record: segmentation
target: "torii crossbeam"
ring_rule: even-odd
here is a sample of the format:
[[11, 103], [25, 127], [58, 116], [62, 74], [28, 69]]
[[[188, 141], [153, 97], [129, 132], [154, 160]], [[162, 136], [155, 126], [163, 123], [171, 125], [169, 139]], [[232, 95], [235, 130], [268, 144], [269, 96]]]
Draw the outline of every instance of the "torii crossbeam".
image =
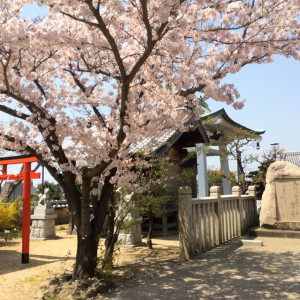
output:
[[[13, 180], [23, 180], [23, 210], [22, 233], [22, 264], [29, 263], [29, 251], [30, 229], [30, 211], [31, 189], [31, 179], [36, 179], [40, 178], [40, 173], [36, 173], [33, 171], [31, 171], [31, 163], [39, 161], [33, 156], [23, 155], [19, 156], [0, 158], [0, 165], [2, 165], [2, 173], [0, 176], [0, 181]], [[20, 164], [23, 163], [24, 167], [22, 172], [16, 175], [12, 174], [7, 174], [7, 166], [13, 164]]]

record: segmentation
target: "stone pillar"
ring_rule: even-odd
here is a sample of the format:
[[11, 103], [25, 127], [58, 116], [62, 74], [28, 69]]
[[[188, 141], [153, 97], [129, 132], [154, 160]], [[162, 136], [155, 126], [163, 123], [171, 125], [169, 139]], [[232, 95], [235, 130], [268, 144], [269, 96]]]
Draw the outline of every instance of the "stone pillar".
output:
[[237, 197], [238, 199], [238, 203], [237, 218], [237, 222], [238, 236], [241, 236], [243, 231], [244, 217], [244, 210], [242, 201], [241, 196], [241, 188], [238, 186], [234, 186], [232, 189], [232, 195], [234, 195], [236, 199]]
[[216, 227], [215, 225], [216, 231], [216, 245], [220, 245], [223, 241], [222, 222], [222, 204], [220, 196], [220, 187], [218, 186], [212, 186], [210, 189], [210, 197], [217, 198], [218, 200], [217, 204], [215, 206], [215, 221]]
[[179, 236], [180, 254], [180, 258], [184, 260], [190, 260], [192, 253], [192, 243], [191, 238], [192, 234], [191, 229], [192, 231], [192, 190], [190, 186], [179, 187], [178, 194], [178, 206]]
[[55, 220], [57, 216], [54, 212], [54, 208], [51, 207], [49, 203], [45, 205], [40, 205], [35, 207], [33, 216], [31, 214], [31, 219], [32, 221], [30, 238], [33, 239], [45, 240], [46, 239], [54, 238], [56, 237], [55, 230]]
[[196, 144], [197, 160], [197, 165], [198, 185], [198, 191], [199, 197], [207, 197], [208, 195], [208, 189], [207, 170], [206, 154], [205, 149], [205, 144]]
[[256, 186], [249, 186], [248, 189], [247, 193], [249, 194], [247, 195], [256, 196]]
[[252, 226], [257, 226], [258, 224], [258, 216], [257, 205], [256, 190], [256, 186], [249, 186], [247, 192], [248, 195], [253, 196], [255, 197], [253, 201], [253, 210], [251, 218], [252, 222]]
[[141, 236], [141, 217], [139, 217], [140, 219], [135, 218], [136, 224], [132, 225], [128, 228], [124, 230], [121, 230], [119, 234], [118, 240], [120, 244], [120, 246], [127, 247], [132, 247], [140, 245], [142, 243]]
[[222, 181], [223, 187], [224, 195], [230, 195], [232, 192], [232, 190], [229, 179], [230, 178], [229, 165], [228, 161], [228, 157], [226, 154], [226, 146], [224, 145], [220, 145], [219, 148], [221, 154], [220, 155], [220, 163], [221, 169], [224, 173], [225, 177], [226, 178], [222, 177]]

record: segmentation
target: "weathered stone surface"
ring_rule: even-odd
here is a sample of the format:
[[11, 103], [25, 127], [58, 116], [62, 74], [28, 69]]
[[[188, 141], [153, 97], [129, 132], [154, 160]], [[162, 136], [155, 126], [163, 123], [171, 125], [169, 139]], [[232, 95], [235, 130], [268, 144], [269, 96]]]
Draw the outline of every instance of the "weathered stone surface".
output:
[[33, 216], [32, 214], [31, 216], [32, 222], [30, 235], [31, 239], [40, 239], [42, 240], [56, 237], [55, 230], [55, 220], [57, 216], [58, 215], [54, 214], [54, 209], [45, 205], [41, 205], [35, 207]]
[[300, 230], [300, 168], [290, 163], [282, 161], [278, 161], [270, 165], [267, 173], [266, 182], [266, 187], [262, 197], [260, 219], [260, 227], [293, 230]]
[[263, 246], [263, 242], [260, 240], [254, 240], [242, 239], [241, 242], [243, 245], [248, 246]]
[[141, 244], [141, 226], [140, 224], [136, 224], [131, 226], [130, 227], [130, 228], [125, 231], [125, 230], [120, 232], [118, 239], [120, 245], [125, 246], [135, 246]]
[[42, 206], [36, 206], [34, 209], [34, 216], [38, 216], [53, 215], [54, 213], [54, 208], [46, 206], [46, 205]]
[[134, 221], [137, 222], [125, 230], [121, 230], [118, 237], [118, 241], [120, 246], [135, 247], [133, 246], [139, 245], [142, 243], [141, 236], [141, 221], [142, 221], [140, 216], [133, 215], [129, 212], [128, 212], [126, 208], [127, 204], [131, 201], [135, 201], [134, 195], [133, 193], [124, 196], [117, 212], [117, 216], [118, 214], [121, 219], [124, 217], [122, 216], [125, 212], [124, 222], [128, 221], [130, 222]]

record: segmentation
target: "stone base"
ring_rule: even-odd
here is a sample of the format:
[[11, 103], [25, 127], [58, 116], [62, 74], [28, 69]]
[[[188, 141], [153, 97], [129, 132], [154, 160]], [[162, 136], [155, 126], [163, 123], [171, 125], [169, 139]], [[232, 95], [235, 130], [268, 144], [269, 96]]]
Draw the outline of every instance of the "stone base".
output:
[[129, 245], [125, 244], [119, 244], [118, 246], [121, 248], [133, 248], [142, 246], [147, 245], [143, 242], [139, 242], [141, 243], [133, 244], [127, 244]]
[[266, 237], [285, 238], [293, 238], [300, 239], [300, 231], [284, 230], [273, 229], [269, 229], [263, 228], [255, 227], [251, 229], [250, 230], [248, 234], [251, 236], [260, 237]]
[[45, 206], [36, 206], [34, 209], [34, 215], [31, 216], [38, 216], [53, 215], [54, 213], [54, 208]]
[[277, 222], [273, 225], [267, 225], [261, 226], [261, 228], [272, 229], [283, 230], [287, 230], [300, 231], [300, 222]]
[[50, 219], [45, 219], [33, 220], [32, 222], [31, 229], [31, 233], [30, 235], [31, 239], [43, 239], [54, 238], [56, 237], [55, 230], [55, 217], [54, 217]]
[[66, 234], [71, 235], [76, 235], [77, 234], [77, 230], [75, 229], [74, 228], [71, 232], [71, 230], [67, 230], [66, 233]]
[[131, 247], [136, 245], [140, 245], [142, 243], [141, 236], [141, 228], [140, 224], [136, 224], [136, 225], [131, 226], [128, 230], [120, 232], [118, 239], [120, 246], [127, 246]]
[[33, 237], [31, 235], [30, 240], [38, 240], [42, 241], [47, 240], [52, 240], [59, 239], [59, 236], [55, 236], [57, 235], [45, 238], [41, 238]]
[[34, 215], [31, 216], [32, 221], [30, 237], [32, 239], [37, 239], [41, 240], [50, 239], [56, 238], [55, 229], [55, 220], [57, 216], [58, 215], [54, 214], [54, 209], [50, 207], [50, 208], [45, 205], [46, 206], [39, 206], [35, 207], [34, 211]]

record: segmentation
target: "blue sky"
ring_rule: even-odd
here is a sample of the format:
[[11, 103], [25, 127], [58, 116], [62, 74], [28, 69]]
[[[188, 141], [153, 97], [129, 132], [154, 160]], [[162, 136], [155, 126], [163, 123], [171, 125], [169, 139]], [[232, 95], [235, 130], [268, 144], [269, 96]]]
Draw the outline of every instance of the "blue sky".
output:
[[[280, 56], [276, 56], [274, 62], [269, 64], [251, 65], [247, 66], [238, 73], [228, 76], [226, 81], [234, 83], [239, 91], [241, 98], [246, 100], [245, 107], [241, 110], [236, 110], [222, 103], [211, 100], [207, 101], [212, 112], [224, 108], [229, 116], [235, 121], [251, 129], [262, 129], [266, 130], [260, 143], [261, 149], [258, 151], [252, 148], [251, 152], [257, 154], [261, 154], [271, 149], [270, 143], [279, 143], [279, 146], [287, 152], [300, 151], [300, 136], [299, 132], [300, 128], [300, 62], [293, 59]], [[207, 161], [209, 166], [218, 166], [217, 159], [211, 159]], [[231, 161], [230, 167], [233, 171], [236, 165]], [[255, 163], [252, 167], [256, 167]]]
[[300, 62], [280, 56], [276, 56], [274, 62], [270, 64], [252, 65], [247, 66], [238, 73], [230, 76], [226, 81], [230, 81], [234, 83], [238, 89], [241, 95], [241, 99], [246, 99], [245, 107], [241, 110], [235, 110], [231, 107], [215, 101], [209, 100], [209, 107], [214, 111], [224, 107], [231, 118], [241, 124], [252, 129], [262, 129], [266, 130], [261, 143], [261, 150], [266, 150], [270, 148], [270, 144], [276, 142], [280, 144], [280, 147], [288, 151], [300, 151], [300, 140], [299, 136], [300, 124]]
[[[270, 64], [252, 65], [247, 66], [239, 72], [226, 78], [226, 82], [231, 82], [235, 84], [242, 98], [246, 100], [245, 107], [241, 110], [236, 110], [225, 104], [211, 100], [207, 101], [212, 112], [224, 108], [229, 116], [235, 121], [251, 129], [264, 129], [266, 131], [260, 144], [262, 148], [258, 151], [253, 149], [254, 153], [259, 154], [269, 150], [271, 148], [270, 143], [280, 143], [280, 147], [289, 152], [294, 151], [300, 151], [300, 62], [280, 56], [276, 56], [274, 62]], [[23, 11], [24, 16], [31, 17], [37, 13], [36, 8], [32, 10], [32, 6], [27, 6]], [[218, 166], [217, 160], [209, 160], [207, 165], [213, 165]], [[230, 163], [232, 170], [234, 169], [234, 164]], [[47, 175], [46, 179], [51, 179]]]

